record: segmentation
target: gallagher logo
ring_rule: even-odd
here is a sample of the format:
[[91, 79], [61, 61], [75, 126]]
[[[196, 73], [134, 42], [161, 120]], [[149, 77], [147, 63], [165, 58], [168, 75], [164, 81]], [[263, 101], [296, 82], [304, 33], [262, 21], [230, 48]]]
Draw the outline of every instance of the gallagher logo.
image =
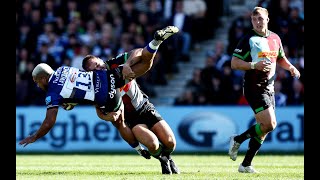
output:
[[199, 147], [207, 148], [222, 147], [226, 146], [229, 142], [229, 136], [237, 131], [236, 126], [232, 120], [225, 116], [218, 113], [210, 112], [195, 112], [197, 113], [192, 113], [182, 118], [182, 122], [178, 127], [178, 131], [182, 139], [189, 144]]

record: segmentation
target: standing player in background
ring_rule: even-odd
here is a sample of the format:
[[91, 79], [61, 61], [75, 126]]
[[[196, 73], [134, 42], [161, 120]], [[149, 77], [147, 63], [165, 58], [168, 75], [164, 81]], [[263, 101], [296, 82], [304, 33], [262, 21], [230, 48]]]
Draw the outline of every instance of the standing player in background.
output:
[[258, 173], [251, 164], [253, 159], [257, 153], [268, 133], [274, 130], [277, 124], [275, 112], [274, 83], [276, 67], [277, 63], [281, 67], [289, 71], [293, 77], [298, 78], [300, 77], [300, 72], [289, 62], [284, 53], [281, 40], [277, 34], [269, 30], [268, 29], [269, 16], [267, 9], [260, 7], [255, 7], [252, 12], [251, 17], [251, 22], [254, 28], [240, 40], [233, 54], [231, 65], [232, 69], [237, 69], [245, 71], [243, 88], [245, 97], [254, 112], [256, 121], [257, 123], [241, 134], [239, 135], [234, 135], [230, 137], [230, 145], [228, 154], [233, 161], [236, 160], [239, 148], [242, 142], [248, 139], [250, 139], [248, 147], [243, 161], [239, 166], [238, 171], [242, 173]]
[[166, 39], [180, 30], [173, 26], [167, 26], [166, 28], [156, 31], [154, 35], [154, 39], [143, 49], [140, 56], [133, 55], [129, 57], [127, 63], [112, 70], [103, 70], [91, 72], [85, 72], [73, 67], [63, 66], [60, 67], [55, 71], [48, 65], [44, 63], [40, 63], [33, 69], [32, 76], [34, 81], [38, 86], [38, 87], [47, 92], [45, 101], [46, 101], [47, 108], [46, 117], [37, 131], [33, 134], [20, 141], [19, 144], [25, 146], [34, 142], [48, 133], [55, 124], [59, 106], [65, 103], [70, 103], [91, 104], [96, 106], [96, 110], [105, 115], [105, 120], [114, 121], [118, 119], [123, 110], [121, 105], [123, 105], [119, 88], [123, 86], [129, 81], [124, 78], [131, 80], [142, 75], [151, 68], [155, 54], [161, 43]]
[[[180, 174], [179, 170], [172, 159], [171, 154], [174, 150], [176, 146], [176, 142], [174, 134], [170, 127], [157, 111], [154, 106], [149, 100], [148, 96], [142, 92], [137, 83], [134, 79], [120, 89], [123, 95], [122, 99], [124, 103], [124, 115], [125, 121], [131, 129], [137, 139], [147, 147], [152, 156], [160, 161], [162, 169], [162, 174]], [[101, 59], [97, 57], [89, 56], [91, 58], [84, 58], [82, 65], [83, 69], [87, 71], [115, 68], [119, 65], [125, 63], [130, 55], [136, 53], [133, 51], [140, 51], [140, 49], [135, 49], [135, 50], [121, 54], [105, 62]], [[97, 110], [99, 118], [104, 119], [103, 114], [99, 114]], [[121, 117], [116, 121], [124, 121]]]

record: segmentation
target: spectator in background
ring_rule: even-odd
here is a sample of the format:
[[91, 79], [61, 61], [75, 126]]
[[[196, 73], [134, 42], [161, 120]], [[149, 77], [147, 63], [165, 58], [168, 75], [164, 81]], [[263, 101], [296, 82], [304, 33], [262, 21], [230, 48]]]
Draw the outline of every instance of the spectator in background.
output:
[[53, 68], [55, 68], [55, 69], [59, 67], [59, 64], [57, 64], [53, 55], [49, 53], [49, 44], [45, 42], [43, 42], [40, 46], [39, 52], [35, 54], [35, 57], [31, 60], [35, 63], [33, 64], [45, 63], [49, 65]]
[[287, 96], [286, 94], [285, 96], [285, 94], [281, 92], [282, 88], [282, 86], [281, 81], [277, 80], [274, 82], [275, 98], [275, 106], [286, 106]]
[[186, 85], [185, 83], [185, 88], [190, 89], [192, 89], [192, 91], [197, 93], [198, 92], [203, 92], [205, 88], [201, 78], [201, 69], [199, 68], [194, 68], [193, 73], [193, 75], [191, 79], [187, 81]]
[[294, 79], [292, 85], [293, 89], [292, 93], [290, 93], [287, 100], [288, 104], [293, 105], [300, 105], [304, 103], [304, 86], [300, 80], [298, 79]]
[[303, 33], [304, 21], [299, 15], [300, 14], [299, 9], [298, 7], [292, 7], [288, 18], [289, 40], [288, 47], [289, 45], [289, 53], [288, 55], [292, 57], [298, 57], [299, 49], [301, 49], [303, 45], [303, 41], [304, 37]]
[[220, 102], [223, 104], [228, 105], [236, 104], [236, 103], [240, 96], [242, 92], [241, 88], [237, 87], [239, 86], [235, 86], [236, 84], [235, 82], [236, 78], [234, 72], [231, 68], [231, 61], [226, 61], [222, 67], [221, 84], [220, 89], [221, 87], [221, 97], [219, 98], [224, 99]]
[[241, 38], [241, 37], [245, 35], [245, 33], [249, 31], [252, 27], [252, 26], [250, 23], [251, 12], [250, 9], [246, 9], [243, 14], [238, 17], [235, 19], [233, 21], [228, 31], [228, 45], [226, 50], [228, 55], [232, 55], [234, 49]]
[[180, 0], [175, 2], [175, 10], [172, 16], [167, 20], [167, 24], [171, 24], [179, 28], [180, 30], [178, 34], [173, 38], [174, 44], [175, 47], [178, 53], [178, 58], [179, 60], [188, 62], [190, 59], [189, 53], [191, 45], [192, 39], [191, 35], [192, 29], [192, 20], [190, 16], [186, 15], [186, 14], [183, 10], [183, 2], [184, 1]]
[[227, 61], [231, 61], [231, 57], [226, 53], [225, 48], [224, 42], [221, 40], [219, 40], [215, 42], [215, 46], [213, 51], [212, 49], [212, 52], [210, 52], [211, 55], [215, 57], [216, 61], [216, 66], [219, 71], [222, 71], [223, 67], [223, 66]]
[[206, 97], [207, 97], [210, 104], [219, 105], [223, 104], [225, 100], [224, 100], [222, 95], [223, 91], [221, 84], [221, 76], [212, 76], [211, 78], [211, 82], [209, 88], [206, 88], [205, 91]]
[[186, 15], [191, 17], [192, 19], [192, 30], [191, 34], [192, 40], [192, 44], [197, 44], [203, 41], [206, 37], [206, 33], [204, 33], [205, 29], [198, 27], [205, 27], [205, 17], [207, 10], [207, 6], [204, 0], [183, 0], [183, 10]]
[[22, 80], [21, 77], [21, 73], [20, 75], [19, 71], [16, 71], [16, 105], [27, 105], [26, 98], [28, 96], [28, 92], [27, 90], [28, 84], [26, 80]]
[[175, 99], [174, 104], [175, 105], [195, 105], [195, 100], [196, 102], [193, 90], [188, 88], [189, 89], [185, 89], [181, 95]]
[[201, 73], [201, 78], [203, 83], [205, 87], [206, 88], [210, 88], [211, 86], [212, 81], [212, 77], [215, 77], [220, 78], [221, 74], [221, 72], [216, 66], [216, 60], [215, 56], [210, 56], [210, 54], [209, 53], [206, 57], [206, 63], [204, 68], [202, 68]]

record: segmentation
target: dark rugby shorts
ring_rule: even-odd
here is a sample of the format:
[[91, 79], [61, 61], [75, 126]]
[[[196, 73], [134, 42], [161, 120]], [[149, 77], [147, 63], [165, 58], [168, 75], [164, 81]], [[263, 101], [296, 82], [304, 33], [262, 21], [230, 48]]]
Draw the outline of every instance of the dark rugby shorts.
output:
[[155, 124], [163, 119], [156, 109], [155, 108], [153, 104], [148, 101], [147, 100], [144, 104], [138, 111], [124, 112], [125, 116], [125, 121], [127, 124], [131, 129], [137, 125], [138, 124], [146, 124], [149, 129], [151, 129]]
[[244, 90], [244, 94], [250, 106], [254, 112], [256, 114], [270, 107], [271, 105], [274, 109], [275, 107], [275, 97], [273, 92], [265, 92], [259, 93], [251, 91], [248, 91]]

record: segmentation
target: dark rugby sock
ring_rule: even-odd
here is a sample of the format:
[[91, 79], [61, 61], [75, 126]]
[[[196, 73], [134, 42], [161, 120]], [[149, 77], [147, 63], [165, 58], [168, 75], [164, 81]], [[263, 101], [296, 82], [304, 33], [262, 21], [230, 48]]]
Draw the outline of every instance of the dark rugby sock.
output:
[[155, 40], [153, 40], [146, 46], [147, 50], [151, 53], [155, 53], [158, 49], [160, 45], [162, 42], [163, 41], [157, 40], [153, 39]]
[[171, 158], [170, 154], [173, 152], [173, 149], [170, 149], [164, 148], [162, 152], [162, 156], [166, 156], [168, 159], [172, 159]]
[[261, 146], [263, 142], [263, 140], [262, 140], [258, 137], [254, 137], [250, 139], [247, 152], [246, 153], [245, 157], [242, 163], [242, 165], [246, 167], [247, 166], [251, 166], [251, 163], [254, 157], [257, 153]]
[[151, 153], [150, 151], [150, 153], [154, 158], [159, 159], [160, 156], [162, 152], [163, 148], [161, 144], [160, 143], [158, 150], [157, 149], [156, 153]]
[[262, 133], [261, 129], [260, 128], [260, 124], [256, 124], [252, 126], [248, 129], [248, 130], [238, 136], [235, 137], [234, 140], [239, 143], [241, 144], [243, 142], [248, 139], [252, 137], [256, 137], [256, 136], [260, 137]]
[[128, 143], [132, 148], [137, 148], [135, 147], [139, 146], [139, 142], [136, 142], [132, 144]]

